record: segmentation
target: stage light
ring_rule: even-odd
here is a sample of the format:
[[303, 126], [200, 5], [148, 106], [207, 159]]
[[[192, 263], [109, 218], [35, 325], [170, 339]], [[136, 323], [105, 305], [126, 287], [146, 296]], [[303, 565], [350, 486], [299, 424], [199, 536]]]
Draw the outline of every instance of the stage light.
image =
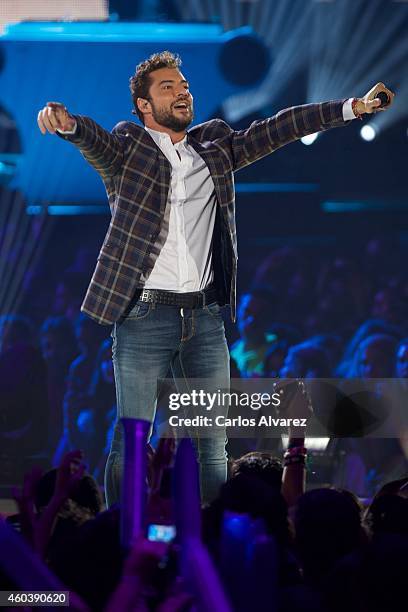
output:
[[375, 139], [377, 133], [375, 129], [372, 125], [365, 125], [361, 128], [360, 132], [361, 138], [366, 141], [369, 142]]
[[[311, 26], [310, 47], [308, 102], [346, 98], [352, 96], [361, 96], [380, 80], [384, 81], [396, 95], [391, 112], [377, 113], [373, 120], [377, 131], [383, 131], [406, 116], [407, 112], [406, 100], [408, 85], [404, 77], [408, 68], [408, 48], [405, 34], [408, 26], [408, 2], [385, 2], [381, 0], [373, 0], [364, 3], [353, 0], [344, 0], [340, 2], [314, 3], [314, 22]], [[330, 36], [321, 36], [322, 32], [330, 32]]]
[[301, 142], [305, 145], [310, 145], [314, 143], [318, 137], [318, 133], [312, 133], [314, 134], [310, 134], [301, 138]]
[[254, 86], [260, 83], [266, 75], [271, 62], [271, 59], [269, 50], [259, 37], [255, 36], [250, 28], [242, 27], [238, 36], [236, 31], [224, 36], [226, 41], [220, 52], [219, 63], [222, 72], [227, 80], [236, 85], [243, 86]]
[[[309, 50], [310, 18], [313, 12], [313, 2], [303, 2], [303, 0], [294, 0], [290, 4], [284, 0], [273, 2], [252, 1], [248, 2], [221, 0], [210, 0], [212, 10], [207, 9], [207, 20], [211, 15], [218, 14], [222, 25], [226, 32], [244, 26], [250, 27], [264, 44], [270, 56], [269, 65], [262, 64], [267, 67], [267, 73], [261, 84], [255, 83], [247, 90], [229, 95], [222, 104], [222, 111], [226, 120], [230, 122], [240, 121], [243, 117], [260, 113], [267, 106], [269, 115], [282, 109], [282, 94], [286, 92], [293, 79], [305, 66], [305, 58], [308, 58]], [[189, 6], [189, 10], [185, 9], [183, 16], [192, 20], [200, 18], [199, 8], [207, 4], [198, 0], [177, 0], [180, 6]], [[235, 63], [239, 67], [242, 55], [235, 58]], [[258, 69], [256, 61], [253, 65]], [[242, 57], [246, 58], [245, 50]], [[263, 53], [264, 60], [267, 54]]]

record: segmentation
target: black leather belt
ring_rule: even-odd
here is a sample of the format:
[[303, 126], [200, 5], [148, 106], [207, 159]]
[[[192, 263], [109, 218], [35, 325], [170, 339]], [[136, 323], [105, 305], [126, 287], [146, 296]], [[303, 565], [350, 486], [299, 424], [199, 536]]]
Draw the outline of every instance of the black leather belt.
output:
[[212, 285], [204, 290], [196, 292], [180, 293], [154, 289], [142, 289], [138, 299], [145, 302], [176, 306], [182, 308], [200, 308], [217, 301], [217, 295], [215, 287]]

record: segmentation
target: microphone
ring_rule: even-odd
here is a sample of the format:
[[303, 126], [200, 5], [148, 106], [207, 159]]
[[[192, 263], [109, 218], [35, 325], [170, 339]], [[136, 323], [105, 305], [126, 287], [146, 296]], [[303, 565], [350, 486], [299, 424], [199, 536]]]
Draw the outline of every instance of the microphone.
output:
[[375, 97], [379, 99], [380, 99], [381, 103], [380, 107], [377, 108], [381, 108], [389, 104], [390, 102], [390, 98], [386, 92], [380, 91]]

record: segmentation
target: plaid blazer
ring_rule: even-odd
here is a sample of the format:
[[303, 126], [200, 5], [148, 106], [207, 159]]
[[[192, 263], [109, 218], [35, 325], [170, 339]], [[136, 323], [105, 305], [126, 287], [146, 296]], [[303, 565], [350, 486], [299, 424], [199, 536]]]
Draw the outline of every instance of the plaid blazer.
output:
[[[171, 176], [171, 165], [145, 129], [134, 122], [119, 122], [110, 133], [89, 118], [76, 115], [77, 129], [74, 135], [59, 135], [78, 147], [84, 157], [99, 173], [105, 185], [112, 216], [81, 310], [101, 324], [113, 324], [127, 313], [138, 289], [142, 288], [160, 252], [157, 242], [166, 205]], [[283, 146], [308, 134], [346, 124], [342, 112], [344, 100], [298, 106], [282, 110], [270, 118], [252, 123], [247, 130], [235, 131], [221, 119], [214, 119], [196, 126], [188, 131], [188, 142], [199, 154], [207, 165], [214, 183], [218, 203], [213, 243], [213, 257], [214, 275], [221, 305], [230, 304], [232, 320], [235, 320], [236, 300], [237, 248], [235, 214], [234, 172], [250, 164]]]

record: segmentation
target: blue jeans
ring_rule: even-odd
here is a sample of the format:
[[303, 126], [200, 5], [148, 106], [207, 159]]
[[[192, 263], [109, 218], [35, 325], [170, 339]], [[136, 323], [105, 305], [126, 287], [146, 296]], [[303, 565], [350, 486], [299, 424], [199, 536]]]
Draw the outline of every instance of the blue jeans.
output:
[[[221, 311], [217, 302], [200, 308], [180, 310], [180, 307], [149, 303], [138, 301], [125, 319], [115, 325], [112, 333], [113, 341], [113, 360], [117, 399], [117, 419], [105, 473], [105, 489], [107, 506], [120, 500], [120, 483], [123, 466], [124, 446], [122, 428], [118, 420], [122, 417], [140, 418], [153, 422], [155, 416], [158, 379], [165, 379], [170, 367], [174, 378], [184, 380], [188, 389], [187, 379], [204, 378], [214, 380], [214, 387], [229, 388], [229, 354]], [[195, 445], [200, 466], [200, 481], [202, 502], [208, 502], [217, 496], [221, 484], [225, 482], [227, 470], [227, 458], [225, 450], [225, 435], [198, 439]]]

